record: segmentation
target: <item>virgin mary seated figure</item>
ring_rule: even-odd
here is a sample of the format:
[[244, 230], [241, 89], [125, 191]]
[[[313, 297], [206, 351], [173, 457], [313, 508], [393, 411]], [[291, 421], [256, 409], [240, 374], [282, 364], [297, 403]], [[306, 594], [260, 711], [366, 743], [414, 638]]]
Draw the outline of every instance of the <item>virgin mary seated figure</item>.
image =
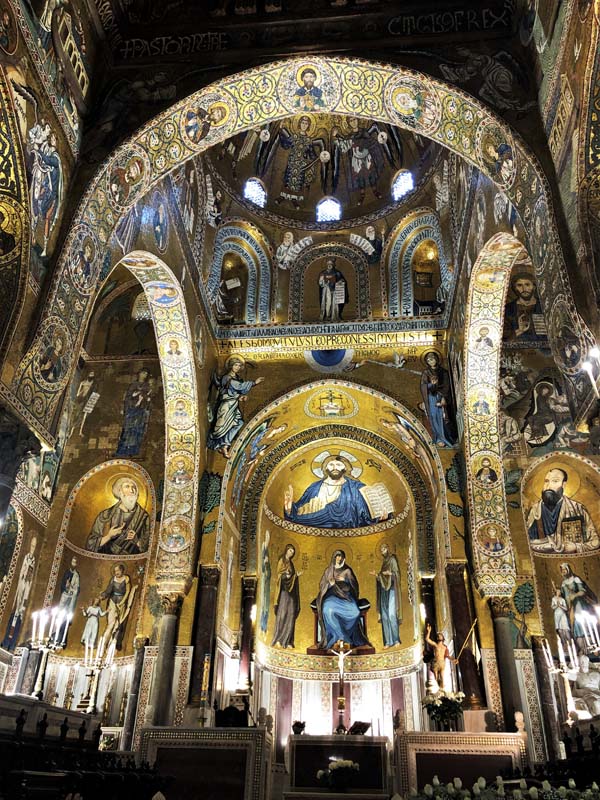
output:
[[335, 643], [341, 640], [355, 648], [370, 645], [364, 630], [361, 613], [362, 607], [368, 608], [369, 604], [365, 601], [359, 599], [359, 588], [358, 581], [351, 567], [346, 564], [344, 551], [336, 550], [332, 555], [331, 562], [324, 572], [320, 582], [319, 592], [315, 601], [319, 625], [319, 649], [330, 650]]

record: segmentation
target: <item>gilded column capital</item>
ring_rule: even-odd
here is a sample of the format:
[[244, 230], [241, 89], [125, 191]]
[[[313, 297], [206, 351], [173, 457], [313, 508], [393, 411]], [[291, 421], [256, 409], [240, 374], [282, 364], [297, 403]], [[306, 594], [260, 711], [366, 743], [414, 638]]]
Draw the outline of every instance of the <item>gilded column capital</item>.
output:
[[199, 585], [203, 587], [215, 588], [218, 587], [220, 576], [220, 571], [219, 567], [212, 565], [201, 565], [199, 572]]
[[177, 593], [161, 594], [161, 601], [164, 613], [168, 615], [179, 616], [183, 602], [183, 595]]
[[495, 619], [509, 617], [512, 611], [511, 598], [499, 596], [501, 597], [490, 597], [489, 600], [490, 609], [492, 614], [492, 618]]
[[462, 561], [458, 562], [450, 562], [446, 564], [446, 578], [449, 583], [462, 585], [464, 583], [465, 573], [467, 566], [466, 562]]
[[242, 576], [242, 597], [245, 599], [252, 599], [256, 596], [257, 582], [257, 577], [253, 575]]

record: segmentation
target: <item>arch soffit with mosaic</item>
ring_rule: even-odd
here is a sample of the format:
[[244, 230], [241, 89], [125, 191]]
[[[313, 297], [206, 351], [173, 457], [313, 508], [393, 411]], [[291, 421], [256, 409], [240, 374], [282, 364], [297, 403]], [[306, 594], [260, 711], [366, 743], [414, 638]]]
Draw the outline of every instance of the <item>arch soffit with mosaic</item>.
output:
[[370, 292], [368, 263], [364, 254], [360, 249], [349, 243], [341, 242], [323, 242], [309, 246], [293, 264], [290, 270], [289, 307], [288, 320], [291, 324], [302, 322], [302, 313], [304, 306], [304, 287], [306, 270], [318, 259], [329, 257], [342, 257], [351, 263], [355, 271], [357, 280], [357, 314], [360, 319], [370, 318], [371, 314]]
[[[22, 148], [18, 122], [12, 100], [12, 92], [4, 69], [0, 67], [1, 124], [0, 137], [3, 141], [3, 183], [0, 192], [0, 204], [5, 224], [2, 229], [14, 236], [15, 246], [9, 251], [0, 256], [0, 276], [3, 293], [3, 305], [8, 312], [6, 317], [2, 316], [2, 330], [0, 330], [0, 357], [8, 356], [11, 374], [17, 366], [14, 360], [20, 358], [21, 350], [11, 345], [23, 308], [29, 271], [30, 238], [31, 238], [28, 206], [29, 197], [24, 154]], [[9, 365], [5, 362], [4, 369]], [[7, 294], [12, 288], [12, 294]]]
[[[401, 67], [343, 58], [295, 58], [239, 73], [207, 86], [154, 118], [118, 149], [93, 180], [81, 202], [56, 269], [46, 305], [36, 335], [10, 387], [2, 386], [2, 394], [10, 395], [16, 408], [43, 439], [53, 444], [57, 407], [67, 379], [49, 387], [36, 380], [35, 367], [49, 340], [60, 328], [66, 341], [65, 373], [71, 375], [80, 337], [90, 312], [98, 282], [98, 265], [93, 263], [90, 278], [83, 287], [74, 267], [83, 234], [96, 236], [99, 248], [105, 246], [119, 219], [161, 178], [183, 162], [235, 134], [303, 110], [300, 73], [309, 63], [317, 73], [322, 102], [318, 112], [358, 115], [394, 125], [435, 140], [482, 170], [507, 194], [531, 235], [531, 250], [547, 322], [551, 320], [556, 302], [566, 302], [575, 324], [582, 359], [595, 339], [575, 309], [552, 205], [550, 188], [537, 160], [517, 134], [476, 99], [434, 78]], [[216, 124], [200, 124], [199, 108], [220, 107]], [[574, 373], [579, 364], [571, 367], [562, 360], [556, 336], [550, 340], [555, 358], [565, 373]], [[63, 321], [57, 314], [61, 299], [69, 310]], [[122, 178], [127, 169], [132, 180], [127, 183]], [[371, 87], [368, 93], [361, 91], [366, 82]]]
[[[155, 333], [161, 368], [165, 413], [165, 466], [164, 470], [163, 509], [167, 507], [167, 499], [172, 496], [176, 510], [168, 516], [163, 511], [154, 567], [160, 593], [183, 592], [193, 568], [194, 539], [196, 528], [198, 469], [200, 450], [198, 438], [198, 397], [192, 339], [187, 312], [180, 284], [170, 268], [158, 257], [145, 251], [132, 251], [117, 262], [111, 272], [122, 264], [137, 279], [147, 298]], [[182, 461], [190, 477], [189, 499], [178, 503], [182, 487], [172, 482], [171, 476], [176, 464]], [[168, 534], [174, 521], [180, 526], [178, 543]], [[176, 341], [179, 354], [173, 355], [169, 353], [171, 341]]]
[[[469, 289], [465, 325], [464, 397], [465, 443], [473, 557], [475, 578], [480, 592], [483, 596], [511, 596], [514, 589], [516, 578], [516, 569], [511, 541], [504, 484], [504, 474], [498, 415], [499, 371], [506, 297], [513, 266], [529, 256], [523, 245], [512, 234], [498, 233], [486, 242], [473, 267]], [[484, 485], [477, 477], [482, 465], [482, 459], [488, 459], [496, 476], [496, 481]], [[490, 550], [490, 542], [497, 542], [498, 549]], [[480, 332], [482, 328], [488, 329], [484, 336]]]
[[412, 257], [417, 246], [423, 241], [430, 239], [434, 241], [438, 249], [439, 256], [441, 284], [447, 287], [450, 277], [438, 213], [429, 207], [423, 207], [414, 210], [400, 220], [391, 231], [383, 256], [384, 263], [387, 267], [388, 285], [388, 307], [390, 316], [413, 316], [414, 289], [412, 271]]
[[206, 291], [209, 298], [214, 298], [218, 290], [224, 256], [228, 253], [233, 253], [241, 257], [248, 268], [248, 285], [246, 309], [246, 324], [263, 323], [269, 322], [272, 261], [272, 250], [261, 230], [244, 219], [229, 219], [219, 228], [215, 240]]
[[[245, 424], [232, 448], [223, 478], [215, 550], [215, 558], [218, 563], [221, 558], [222, 534], [226, 511], [229, 507], [229, 495], [233, 489], [232, 470], [238, 454], [248, 443], [244, 434], [257, 426], [268, 417], [273, 416], [286, 401], [296, 396], [310, 393], [326, 387], [354, 390], [361, 393], [367, 402], [374, 398], [385, 403], [411, 425], [421, 440], [430, 460], [433, 478], [427, 475], [427, 470], [420, 471], [399, 448], [397, 438], [382, 431], [375, 435], [387, 458], [405, 475], [409, 472], [419, 478], [411, 488], [416, 503], [420, 503], [422, 508], [437, 492], [442, 511], [443, 523], [443, 546], [439, 548], [442, 566], [451, 553], [448, 504], [443, 467], [438, 453], [427, 431], [417, 418], [400, 403], [386, 394], [353, 382], [333, 379], [326, 379], [301, 386], [283, 395], [263, 409]], [[259, 478], [255, 470], [248, 482], [244, 499], [240, 505], [243, 509], [252, 486], [256, 486], [260, 498], [267, 479], [281, 458], [274, 447], [268, 456], [274, 459], [273, 466], [261, 471]], [[421, 550], [419, 559], [423, 572], [433, 573], [435, 569], [435, 558], [432, 528], [431, 536], [428, 542], [419, 542], [425, 551]], [[350, 425], [332, 425], [328, 435], [344, 437], [344, 432], [351, 438], [365, 432]], [[248, 555], [254, 558], [256, 554], [242, 538], [242, 551], [240, 561], [244, 569], [250, 569]], [[322, 422], [318, 420], [308, 420], [304, 434], [311, 435]], [[256, 530], [258, 517], [256, 513], [254, 523], [245, 523], [243, 510], [241, 530]], [[430, 513], [425, 516], [428, 525], [432, 517]], [[396, 458], [398, 453], [402, 453], [402, 459]], [[282, 440], [282, 446], [291, 440]]]

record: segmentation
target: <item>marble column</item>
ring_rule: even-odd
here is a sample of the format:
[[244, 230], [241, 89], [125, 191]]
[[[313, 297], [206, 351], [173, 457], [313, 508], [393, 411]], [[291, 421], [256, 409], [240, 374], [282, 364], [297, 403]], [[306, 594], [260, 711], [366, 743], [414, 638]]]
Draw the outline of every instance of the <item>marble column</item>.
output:
[[194, 647], [192, 663], [189, 701], [191, 705], [199, 706], [202, 700], [208, 700], [203, 695], [208, 689], [205, 671], [207, 662], [212, 662], [214, 651], [217, 605], [218, 591], [220, 572], [217, 566], [201, 566], [199, 572], [193, 635], [193, 643]]
[[128, 693], [125, 713], [123, 723], [123, 730], [120, 745], [120, 749], [126, 751], [130, 750], [132, 742], [138, 705], [139, 690], [142, 676], [145, 652], [145, 648], [150, 641], [146, 638], [138, 637], [135, 641], [135, 649], [134, 668]]
[[[447, 563], [446, 574], [454, 633], [456, 656], [468, 636], [470, 641], [473, 635], [470, 631], [475, 619], [473, 611], [473, 605], [467, 580], [466, 563], [462, 562]], [[459, 659], [459, 666], [462, 683], [462, 690], [465, 695], [465, 707], [475, 710], [480, 709], [485, 705], [485, 693], [482, 678], [469, 640], [464, 648]], [[473, 631], [477, 634], [477, 625]]]
[[561, 728], [558, 715], [558, 711], [554, 689], [554, 678], [550, 675], [543, 648], [544, 637], [538, 636], [532, 636], [532, 646], [537, 680], [539, 691], [546, 734], [545, 738], [549, 761], [560, 760], [560, 744]]
[[17, 474], [23, 462], [31, 456], [39, 455], [41, 450], [40, 443], [33, 433], [9, 411], [0, 408], [0, 522], [4, 520], [15, 486]]
[[515, 712], [522, 711], [522, 704], [518, 679], [511, 626], [511, 603], [510, 598], [502, 597], [492, 597], [489, 602], [492, 615], [494, 630], [495, 646], [506, 731], [511, 732], [516, 731], [515, 720]]
[[255, 603], [256, 596], [257, 580], [256, 576], [242, 576], [242, 603], [241, 626], [240, 664], [239, 673], [239, 684], [240, 688], [250, 687], [251, 678], [250, 669], [252, 652], [254, 640], [254, 625], [252, 617], [252, 609]]
[[145, 722], [148, 724], [160, 726], [169, 724], [173, 675], [175, 662], [175, 651], [179, 613], [184, 599], [181, 595], [175, 593], [161, 596], [164, 612], [160, 622], [158, 652], [154, 666], [150, 695]]

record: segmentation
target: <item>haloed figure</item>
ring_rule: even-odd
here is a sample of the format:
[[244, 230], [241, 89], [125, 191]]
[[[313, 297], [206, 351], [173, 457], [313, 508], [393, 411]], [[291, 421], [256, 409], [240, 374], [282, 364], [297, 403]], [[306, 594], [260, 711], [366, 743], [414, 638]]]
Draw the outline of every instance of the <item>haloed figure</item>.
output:
[[274, 608], [275, 614], [275, 628], [271, 646], [286, 648], [294, 648], [295, 624], [300, 611], [299, 577], [302, 573], [296, 571], [293, 559], [296, 551], [292, 544], [287, 544], [281, 556], [278, 561], [277, 568], [276, 600]]
[[382, 543], [380, 549], [382, 560], [379, 572], [370, 572], [376, 577], [378, 618], [381, 623], [384, 647], [388, 648], [400, 644], [399, 629], [402, 619], [401, 597], [400, 590], [400, 571], [396, 556], [391, 552], [387, 543]]

